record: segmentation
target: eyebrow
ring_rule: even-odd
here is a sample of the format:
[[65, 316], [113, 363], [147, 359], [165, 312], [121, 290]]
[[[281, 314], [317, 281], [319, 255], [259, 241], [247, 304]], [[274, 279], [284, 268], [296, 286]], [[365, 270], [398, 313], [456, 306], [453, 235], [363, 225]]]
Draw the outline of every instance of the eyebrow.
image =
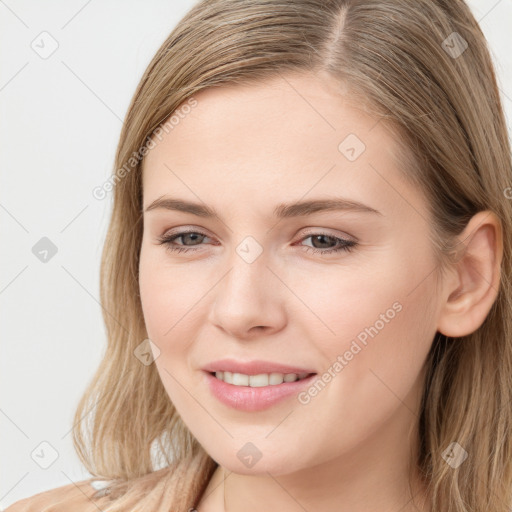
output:
[[[287, 204], [283, 203], [279, 204], [274, 208], [273, 213], [274, 217], [281, 219], [310, 215], [314, 213], [325, 211], [352, 211], [364, 213], [370, 213], [383, 216], [381, 212], [371, 207], [356, 201], [344, 198], [336, 198], [334, 199], [320, 199], [296, 202]], [[188, 201], [181, 199], [163, 196], [153, 201], [150, 205], [145, 208], [144, 212], [148, 212], [156, 209], [161, 209], [177, 211], [188, 213], [201, 217], [210, 218], [221, 220], [220, 216], [214, 208], [204, 204]]]

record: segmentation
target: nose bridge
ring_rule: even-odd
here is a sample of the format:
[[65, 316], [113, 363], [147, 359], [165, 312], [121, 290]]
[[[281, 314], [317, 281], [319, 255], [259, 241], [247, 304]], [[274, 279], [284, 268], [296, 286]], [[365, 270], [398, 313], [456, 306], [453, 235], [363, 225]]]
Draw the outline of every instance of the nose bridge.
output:
[[233, 250], [227, 262], [228, 271], [215, 288], [215, 298], [211, 311], [210, 320], [218, 326], [238, 337], [243, 337], [244, 333], [255, 326], [263, 326], [275, 328], [283, 321], [282, 310], [275, 284], [270, 281], [275, 278], [267, 267], [268, 261], [268, 255], [261, 244], [252, 237], [246, 237]]
[[234, 249], [229, 260], [229, 268], [231, 269], [225, 277], [226, 282], [223, 287], [235, 301], [241, 299], [245, 299], [251, 301], [264, 295], [268, 271], [267, 266], [268, 261], [267, 254], [262, 245], [252, 236], [246, 236]]

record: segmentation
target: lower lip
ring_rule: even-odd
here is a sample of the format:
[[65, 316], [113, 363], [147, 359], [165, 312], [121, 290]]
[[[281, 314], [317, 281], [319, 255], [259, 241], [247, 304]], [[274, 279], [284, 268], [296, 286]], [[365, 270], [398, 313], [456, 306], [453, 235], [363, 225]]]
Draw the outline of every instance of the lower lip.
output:
[[284, 382], [281, 384], [271, 385], [260, 387], [238, 386], [227, 383], [217, 378], [209, 372], [205, 372], [209, 387], [213, 395], [221, 402], [226, 405], [239, 410], [251, 412], [265, 409], [293, 395], [297, 395], [303, 388], [309, 386], [313, 380], [317, 375], [313, 374], [306, 378], [292, 382]]

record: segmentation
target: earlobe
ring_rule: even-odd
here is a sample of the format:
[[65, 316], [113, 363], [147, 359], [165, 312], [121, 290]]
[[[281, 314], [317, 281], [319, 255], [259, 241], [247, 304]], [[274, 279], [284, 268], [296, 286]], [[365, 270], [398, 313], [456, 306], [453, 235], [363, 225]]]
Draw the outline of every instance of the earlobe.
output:
[[458, 238], [461, 249], [460, 255], [454, 264], [450, 277], [446, 279], [443, 288], [444, 297], [439, 316], [437, 330], [448, 337], [461, 337], [476, 331], [481, 326], [488, 314], [497, 296], [500, 284], [501, 266], [503, 250], [502, 226], [498, 216], [491, 211], [487, 210], [476, 213]]

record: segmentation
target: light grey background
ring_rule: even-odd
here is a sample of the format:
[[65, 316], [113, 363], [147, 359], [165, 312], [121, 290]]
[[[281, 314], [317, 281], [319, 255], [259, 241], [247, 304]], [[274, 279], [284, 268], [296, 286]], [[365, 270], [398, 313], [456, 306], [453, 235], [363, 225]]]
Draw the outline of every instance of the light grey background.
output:
[[[1, 240], [0, 309], [2, 334], [0, 427], [0, 506], [4, 508], [16, 501], [42, 491], [89, 478], [73, 450], [70, 431], [75, 407], [104, 351], [105, 335], [99, 302], [99, 263], [110, 210], [110, 195], [101, 201], [94, 198], [91, 191], [107, 179], [113, 167], [114, 154], [126, 110], [137, 84], [150, 59], [185, 12], [195, 3], [190, 0], [123, 0], [88, 0], [56, 1], [0, 0], [0, 135], [2, 143], [1, 160], [0, 216]], [[512, 61], [510, 24], [512, 20], [512, 0], [472, 0], [468, 2], [488, 39], [495, 63], [509, 126], [512, 119]], [[45, 236], [57, 247], [57, 254], [42, 263], [31, 250]], [[39, 466], [51, 463], [54, 449], [59, 456], [46, 470]], [[51, 55], [44, 54], [59, 44]]]

